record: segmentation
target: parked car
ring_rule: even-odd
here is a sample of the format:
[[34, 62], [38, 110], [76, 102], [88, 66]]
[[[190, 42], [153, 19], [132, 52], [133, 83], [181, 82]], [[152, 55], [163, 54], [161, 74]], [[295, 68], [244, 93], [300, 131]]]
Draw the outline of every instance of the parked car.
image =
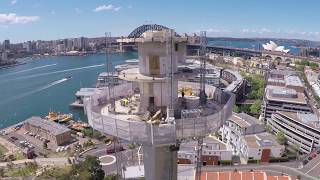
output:
[[115, 148], [113, 147], [109, 149], [107, 149], [106, 153], [109, 154], [115, 153], [115, 151], [120, 152], [120, 151], [124, 151], [125, 149], [121, 146], [119, 146]]
[[305, 165], [310, 161], [306, 160], [305, 160], [301, 163], [304, 165]]
[[310, 156], [309, 155], [308, 160], [312, 160], [312, 157]]
[[15, 141], [19, 139], [18, 138], [14, 136], [12, 136], [9, 138]]
[[319, 154], [320, 154], [320, 148], [319, 151], [318, 149], [316, 153]]
[[312, 153], [312, 158], [314, 158], [318, 155], [315, 153], [313, 155]]

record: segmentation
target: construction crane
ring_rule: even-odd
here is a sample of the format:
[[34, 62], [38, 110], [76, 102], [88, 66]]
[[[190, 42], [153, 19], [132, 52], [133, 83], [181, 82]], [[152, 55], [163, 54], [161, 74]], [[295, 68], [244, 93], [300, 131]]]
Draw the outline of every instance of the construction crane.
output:
[[[111, 56], [112, 48], [112, 41], [111, 32], [107, 32], [105, 33], [106, 55], [106, 69], [107, 77], [108, 95], [111, 102], [111, 111], [115, 111], [114, 88], [113, 90], [114, 82], [113, 76], [114, 74], [112, 64], [112, 54]], [[114, 149], [116, 160], [117, 176], [117, 180], [122, 178], [123, 177], [124, 177], [123, 169], [125, 169], [125, 168], [122, 163], [122, 155], [119, 151], [120, 147], [121, 147], [121, 143], [117, 137], [114, 137], [113, 141]]]

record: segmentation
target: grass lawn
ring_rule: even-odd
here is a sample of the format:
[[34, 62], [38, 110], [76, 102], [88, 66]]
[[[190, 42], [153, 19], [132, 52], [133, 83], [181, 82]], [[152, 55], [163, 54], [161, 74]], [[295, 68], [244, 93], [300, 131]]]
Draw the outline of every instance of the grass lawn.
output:
[[0, 155], [3, 155], [8, 151], [7, 148], [3, 147], [5, 146], [0, 145]]
[[6, 170], [4, 174], [5, 174], [6, 177], [22, 177], [34, 175], [38, 168], [36, 165], [29, 165], [27, 166], [22, 168], [12, 169]]
[[42, 179], [48, 179], [53, 178], [62, 179], [66, 179], [69, 175], [70, 172], [72, 168], [71, 166], [66, 166], [62, 167], [54, 167], [50, 169], [45, 171], [39, 178]]

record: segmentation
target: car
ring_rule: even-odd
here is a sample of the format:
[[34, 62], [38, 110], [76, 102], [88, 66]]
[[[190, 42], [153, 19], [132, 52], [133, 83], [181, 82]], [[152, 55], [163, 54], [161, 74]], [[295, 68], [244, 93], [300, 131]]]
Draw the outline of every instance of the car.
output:
[[308, 160], [312, 160], [313, 159], [310, 155], [308, 158]]
[[57, 147], [56, 152], [60, 152], [60, 147]]
[[27, 131], [23, 134], [26, 135], [30, 132]]
[[320, 150], [316, 150], [318, 151], [315, 153], [320, 154]]
[[304, 165], [305, 165], [310, 161], [306, 160], [305, 160], [301, 163]]
[[119, 147], [107, 149], [106, 153], [109, 154], [115, 153], [116, 149], [117, 151], [118, 152], [126, 150], [121, 146], [117, 146]]
[[14, 136], [11, 136], [10, 139], [12, 139], [14, 141], [18, 140], [18, 138]]
[[312, 158], [314, 158], [318, 155], [315, 153], [313, 155], [312, 153]]

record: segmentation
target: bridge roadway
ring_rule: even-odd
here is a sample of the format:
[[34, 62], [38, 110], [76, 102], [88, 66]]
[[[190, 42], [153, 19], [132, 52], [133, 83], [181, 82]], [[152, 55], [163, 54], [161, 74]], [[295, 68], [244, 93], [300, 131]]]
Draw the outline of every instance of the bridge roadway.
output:
[[[265, 55], [269, 55], [282, 57], [288, 59], [308, 60], [311, 61], [316, 62], [320, 62], [320, 58], [308, 57], [299, 56], [291, 54], [283, 53], [280, 52], [264, 51], [257, 50], [244, 48], [237, 48], [235, 47], [223, 46], [209, 45], [208, 44], [207, 49], [212, 50], [224, 51], [241, 52], [251, 54], [259, 56]], [[192, 49], [196, 49], [200, 48], [200, 45], [198, 44], [187, 44], [188, 48]]]

